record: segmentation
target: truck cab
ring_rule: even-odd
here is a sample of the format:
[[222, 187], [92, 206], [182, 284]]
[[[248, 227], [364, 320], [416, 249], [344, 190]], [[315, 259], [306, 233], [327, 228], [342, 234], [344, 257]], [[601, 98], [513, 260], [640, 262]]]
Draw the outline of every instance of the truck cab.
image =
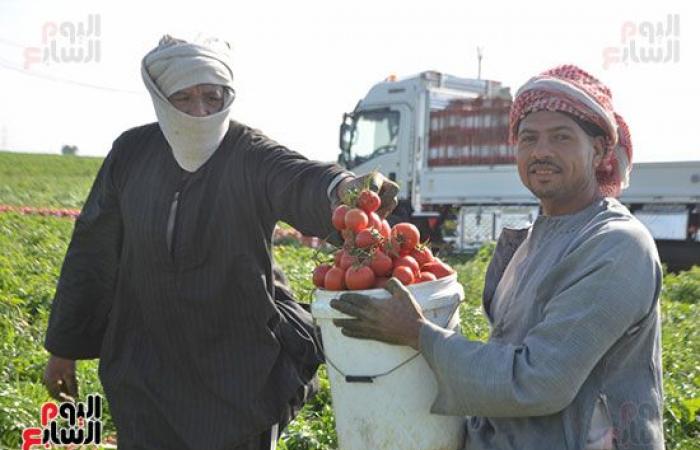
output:
[[420, 173], [429, 163], [429, 150], [438, 136], [436, 132], [437, 120], [435, 116], [449, 105], [461, 100], [467, 101], [498, 95], [509, 100], [511, 93], [498, 82], [463, 78], [432, 71], [427, 71], [398, 81], [393, 75], [372, 87], [366, 96], [360, 100], [352, 113], [345, 113], [341, 127], [339, 163], [358, 174], [364, 174], [376, 169], [386, 174], [401, 186], [400, 200], [409, 202], [415, 211], [421, 211], [420, 190]]

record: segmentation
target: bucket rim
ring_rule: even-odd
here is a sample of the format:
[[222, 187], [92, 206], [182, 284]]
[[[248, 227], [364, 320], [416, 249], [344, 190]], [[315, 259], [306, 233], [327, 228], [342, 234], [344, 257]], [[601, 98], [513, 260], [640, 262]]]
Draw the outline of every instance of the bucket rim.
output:
[[[385, 296], [388, 291], [383, 288], [376, 288], [364, 290], [351, 290], [333, 291], [317, 288], [311, 293], [315, 296], [318, 293], [322, 293], [323, 297], [331, 296], [335, 297], [347, 293], [354, 293], [371, 296]], [[426, 289], [429, 287], [438, 286], [442, 284], [448, 285], [457, 280], [457, 273], [455, 272], [445, 277], [435, 280], [412, 284], [405, 287], [412, 293], [418, 290]]]
[[[437, 280], [406, 286], [414, 296], [424, 311], [436, 310], [454, 304], [461, 302], [464, 296], [464, 290], [457, 280], [457, 273]], [[334, 319], [350, 317], [331, 307], [330, 302], [343, 294], [352, 292], [377, 298], [390, 298], [390, 293], [385, 289], [374, 289], [355, 291], [329, 291], [317, 289], [313, 294], [313, 299], [311, 303], [311, 314], [316, 319]]]

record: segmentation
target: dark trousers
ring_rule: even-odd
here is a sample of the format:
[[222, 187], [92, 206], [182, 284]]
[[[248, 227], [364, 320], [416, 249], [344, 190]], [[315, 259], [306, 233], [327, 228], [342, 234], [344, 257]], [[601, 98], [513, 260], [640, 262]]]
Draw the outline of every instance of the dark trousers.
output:
[[[111, 389], [108, 394], [113, 418], [117, 431], [117, 445], [119, 450], [201, 450], [196, 448], [193, 449], [183, 441], [158, 409], [150, 402], [144, 400], [143, 394], [135, 385], [126, 388], [122, 387], [115, 390]], [[245, 442], [234, 447], [216, 450], [274, 450], [281, 431], [276, 423], [274, 426]], [[123, 405], [136, 405], [140, 406], [136, 408], [129, 408], [119, 407]], [[151, 434], [144, 430], [152, 430]]]

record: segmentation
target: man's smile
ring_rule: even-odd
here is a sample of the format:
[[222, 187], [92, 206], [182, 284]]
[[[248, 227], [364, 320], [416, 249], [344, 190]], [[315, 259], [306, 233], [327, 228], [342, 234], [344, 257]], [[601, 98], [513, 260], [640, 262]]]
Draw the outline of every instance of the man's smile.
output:
[[561, 169], [553, 164], [549, 163], [534, 163], [529, 166], [528, 172], [535, 175], [542, 176], [548, 176], [561, 173]]

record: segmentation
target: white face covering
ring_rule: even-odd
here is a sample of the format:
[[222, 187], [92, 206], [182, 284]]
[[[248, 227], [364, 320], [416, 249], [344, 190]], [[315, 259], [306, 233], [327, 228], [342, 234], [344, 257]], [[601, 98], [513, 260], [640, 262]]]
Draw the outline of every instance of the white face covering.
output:
[[[206, 162], [219, 146], [229, 128], [229, 113], [233, 98], [233, 75], [231, 69], [230, 46], [224, 41], [209, 40], [202, 44], [197, 44], [175, 39], [167, 35], [161, 39], [158, 47], [149, 52], [143, 59], [141, 71], [144, 82], [151, 96], [160, 127], [173, 152], [176, 161], [185, 171], [194, 172]], [[178, 91], [199, 84], [215, 84], [227, 87], [222, 111], [203, 117], [195, 117], [180, 111], [171, 104], [167, 97]]]

